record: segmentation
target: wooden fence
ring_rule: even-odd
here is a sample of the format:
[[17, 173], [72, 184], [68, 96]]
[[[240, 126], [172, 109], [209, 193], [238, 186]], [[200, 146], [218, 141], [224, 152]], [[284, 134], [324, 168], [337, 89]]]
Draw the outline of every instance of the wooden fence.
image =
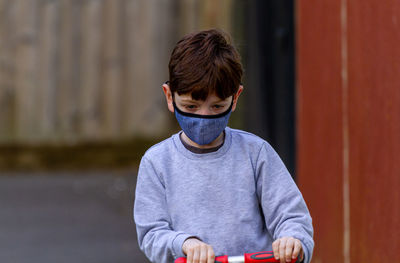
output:
[[71, 143], [96, 140], [117, 140], [137, 135], [158, 136], [172, 127], [160, 86], [167, 78], [167, 66], [169, 55], [174, 44], [182, 35], [190, 31], [213, 27], [218, 27], [230, 32], [232, 0], [216, 1], [184, 0], [0, 0], [0, 143]]

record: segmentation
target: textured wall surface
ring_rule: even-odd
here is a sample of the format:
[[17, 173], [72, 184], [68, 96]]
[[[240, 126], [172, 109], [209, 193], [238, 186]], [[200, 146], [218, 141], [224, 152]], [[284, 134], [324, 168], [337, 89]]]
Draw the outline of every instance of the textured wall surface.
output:
[[398, 227], [400, 223], [400, 158], [400, 50], [397, 45], [400, 41], [400, 2], [371, 0], [367, 1], [331, 0], [322, 2], [318, 1], [297, 1], [297, 7], [298, 97], [298, 180], [314, 220], [316, 245], [313, 262], [398, 262], [400, 258], [400, 231]]
[[231, 32], [232, 7], [235, 0], [212, 1], [186, 0], [59, 0], [52, 1], [32, 0], [0, 0], [0, 144], [15, 143], [80, 143], [88, 141], [118, 140], [139, 136], [163, 136], [170, 133], [175, 122], [171, 122], [173, 117], [166, 108], [161, 86], [168, 78], [168, 64], [170, 53], [175, 44], [185, 33], [215, 27]]

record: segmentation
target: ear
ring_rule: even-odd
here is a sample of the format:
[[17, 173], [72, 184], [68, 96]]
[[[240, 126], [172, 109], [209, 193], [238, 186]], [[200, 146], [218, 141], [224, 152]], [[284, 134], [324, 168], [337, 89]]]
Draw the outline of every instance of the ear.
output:
[[236, 107], [238, 99], [244, 88], [243, 89], [243, 85], [240, 85], [238, 90], [236, 94], [234, 94], [233, 98], [232, 113], [236, 108]]
[[166, 98], [167, 104], [168, 109], [173, 113], [174, 113], [173, 100], [173, 98], [169, 85], [165, 83], [162, 86], [162, 88]]

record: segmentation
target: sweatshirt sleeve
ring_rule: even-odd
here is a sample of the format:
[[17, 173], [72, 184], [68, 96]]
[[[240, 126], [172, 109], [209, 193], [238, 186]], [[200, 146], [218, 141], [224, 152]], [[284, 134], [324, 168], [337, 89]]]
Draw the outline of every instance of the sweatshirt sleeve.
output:
[[293, 237], [301, 241], [304, 253], [304, 263], [310, 263], [314, 246], [312, 220], [305, 202], [297, 186], [280, 158], [273, 148], [266, 142], [261, 149], [256, 163], [257, 185], [257, 194], [260, 200], [265, 219], [266, 227], [275, 240], [282, 237]]
[[143, 157], [140, 163], [136, 187], [134, 209], [134, 216], [140, 249], [144, 252], [151, 262], [173, 262], [175, 258], [183, 257], [182, 244], [190, 235], [172, 229], [169, 215], [167, 209], [164, 184], [152, 165], [150, 161]]

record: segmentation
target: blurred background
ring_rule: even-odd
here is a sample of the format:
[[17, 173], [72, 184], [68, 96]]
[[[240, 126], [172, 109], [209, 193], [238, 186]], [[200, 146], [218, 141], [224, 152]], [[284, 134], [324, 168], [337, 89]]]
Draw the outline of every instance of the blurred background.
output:
[[244, 89], [237, 111], [231, 117], [230, 126], [252, 132], [268, 140], [280, 155], [302, 191], [314, 221], [316, 245], [312, 262], [363, 262], [400, 261], [400, 229], [400, 101], [400, 2], [393, 0], [384, 1], [332, 0], [323, 1], [261, 0], [0, 0], [0, 262], [147, 262], [138, 248], [132, 214], [137, 167], [141, 157], [148, 147], [178, 131], [179, 127], [166, 107], [161, 86], [168, 78], [169, 56], [176, 42], [187, 33], [204, 29], [219, 28], [227, 31], [241, 54], [245, 70]]

